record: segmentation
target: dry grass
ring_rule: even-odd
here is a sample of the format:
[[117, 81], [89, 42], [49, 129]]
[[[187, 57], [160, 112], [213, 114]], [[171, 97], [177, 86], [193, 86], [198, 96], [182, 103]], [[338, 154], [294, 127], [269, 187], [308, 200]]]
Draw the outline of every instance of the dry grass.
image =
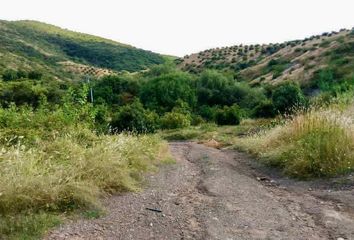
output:
[[101, 209], [100, 198], [119, 192], [138, 190], [142, 179], [142, 173], [156, 169], [157, 164], [168, 157], [168, 146], [156, 136], [138, 136], [123, 134], [112, 136], [99, 136], [88, 130], [76, 128], [76, 132], [57, 137], [52, 141], [43, 141], [29, 148], [19, 142], [17, 145], [0, 148], [0, 225], [0, 236], [6, 236], [10, 239], [30, 239], [40, 235], [48, 228], [58, 222], [56, 215], [78, 209], [82, 210], [89, 209]]
[[95, 207], [99, 205], [99, 197], [109, 193], [134, 190], [138, 189], [141, 173], [153, 169], [154, 164], [163, 156], [160, 151], [165, 148], [157, 137], [145, 136], [140, 137], [122, 134], [117, 136], [105, 136], [97, 137], [96, 141], [90, 146], [83, 145], [69, 135], [65, 137], [61, 137], [51, 142], [44, 142], [40, 148], [28, 149], [21, 145], [11, 147], [7, 149], [3, 148], [0, 154], [0, 206], [0, 214], [17, 213], [26, 210], [64, 210], [74, 208]]
[[315, 109], [299, 114], [280, 125], [270, 130], [238, 141], [237, 146], [259, 156], [270, 165], [279, 167], [283, 169], [285, 173], [299, 178], [328, 177], [352, 171], [354, 167], [354, 131], [353, 118], [349, 117], [346, 113], [332, 108], [333, 109]]

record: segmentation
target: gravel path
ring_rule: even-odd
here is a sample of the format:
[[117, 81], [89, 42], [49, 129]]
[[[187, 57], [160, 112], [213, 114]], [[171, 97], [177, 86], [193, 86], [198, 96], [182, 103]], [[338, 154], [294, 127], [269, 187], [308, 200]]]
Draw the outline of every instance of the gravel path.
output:
[[225, 240], [238, 239], [349, 239], [354, 239], [354, 213], [352, 204], [354, 197], [352, 189], [330, 191], [326, 189], [308, 190], [306, 186], [292, 183], [266, 174], [252, 164], [253, 161], [243, 154], [227, 150], [220, 150], [189, 142], [177, 142], [170, 144], [171, 151], [178, 164], [163, 166], [159, 172], [146, 178], [150, 185], [143, 191], [138, 193], [131, 193], [112, 197], [106, 200], [107, 215], [99, 219], [93, 220], [79, 220], [75, 222], [68, 223], [49, 233], [45, 239], [88, 239], [167, 239], [221, 239]]

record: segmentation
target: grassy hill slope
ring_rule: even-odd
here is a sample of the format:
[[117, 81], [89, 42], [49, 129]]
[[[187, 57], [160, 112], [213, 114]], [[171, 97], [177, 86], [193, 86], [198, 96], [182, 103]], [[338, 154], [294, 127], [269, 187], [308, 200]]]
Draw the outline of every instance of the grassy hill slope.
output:
[[312, 80], [318, 79], [321, 71], [331, 69], [334, 77], [344, 79], [353, 77], [354, 69], [354, 31], [343, 29], [338, 32], [325, 33], [300, 40], [291, 41], [279, 44], [257, 45], [243, 45], [211, 49], [186, 56], [182, 59], [176, 60], [180, 68], [193, 72], [199, 72], [207, 68], [236, 72], [236, 78], [239, 80], [245, 80], [254, 85], [265, 83], [275, 84], [287, 80], [299, 81], [302, 84], [311, 84]]
[[131, 72], [143, 70], [153, 65], [162, 63], [165, 59], [160, 55], [119, 43], [106, 39], [86, 34], [79, 33], [67, 30], [51, 25], [34, 21], [0, 21], [0, 73], [6, 69], [37, 70], [58, 78], [71, 78], [79, 73], [86, 74], [99, 75], [97, 76], [108, 74], [114, 71], [121, 71], [125, 70]]

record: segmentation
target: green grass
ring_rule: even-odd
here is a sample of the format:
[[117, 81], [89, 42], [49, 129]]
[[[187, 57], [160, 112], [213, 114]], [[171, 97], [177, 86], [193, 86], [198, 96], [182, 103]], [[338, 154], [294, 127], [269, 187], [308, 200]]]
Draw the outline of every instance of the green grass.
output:
[[262, 129], [267, 129], [273, 124], [272, 120], [266, 119], [261, 119], [255, 120], [247, 119], [242, 121], [241, 121], [240, 125], [218, 126], [215, 124], [208, 123], [197, 126], [192, 126], [187, 128], [161, 131], [158, 134], [164, 139], [171, 141], [189, 140], [198, 141], [202, 142], [210, 140], [214, 140], [224, 145], [232, 145], [238, 138], [249, 135]]
[[53, 228], [61, 223], [61, 218], [57, 215], [49, 213], [42, 212], [38, 213], [25, 213], [25, 214], [0, 217], [0, 239], [27, 240], [32, 240], [39, 239], [49, 228]]

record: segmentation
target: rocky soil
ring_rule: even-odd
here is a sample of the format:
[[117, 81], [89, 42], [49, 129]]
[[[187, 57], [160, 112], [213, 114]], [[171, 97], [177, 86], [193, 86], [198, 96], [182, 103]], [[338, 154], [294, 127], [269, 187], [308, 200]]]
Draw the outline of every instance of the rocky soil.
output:
[[107, 214], [101, 218], [92, 220], [85, 219], [69, 222], [50, 232], [44, 239], [70, 239], [75, 240], [88, 239], [164, 239], [168, 240], [177, 239], [221, 239], [225, 240], [238, 239], [334, 239], [338, 240], [347, 239], [354, 239], [354, 191], [352, 186], [343, 187], [329, 186], [321, 182], [301, 182], [287, 179], [269, 171], [244, 154], [229, 150], [221, 150], [190, 142], [176, 142], [170, 144], [171, 151], [176, 160], [176, 164], [163, 166], [158, 173], [145, 177], [148, 185], [143, 191], [111, 197], [105, 200]]

